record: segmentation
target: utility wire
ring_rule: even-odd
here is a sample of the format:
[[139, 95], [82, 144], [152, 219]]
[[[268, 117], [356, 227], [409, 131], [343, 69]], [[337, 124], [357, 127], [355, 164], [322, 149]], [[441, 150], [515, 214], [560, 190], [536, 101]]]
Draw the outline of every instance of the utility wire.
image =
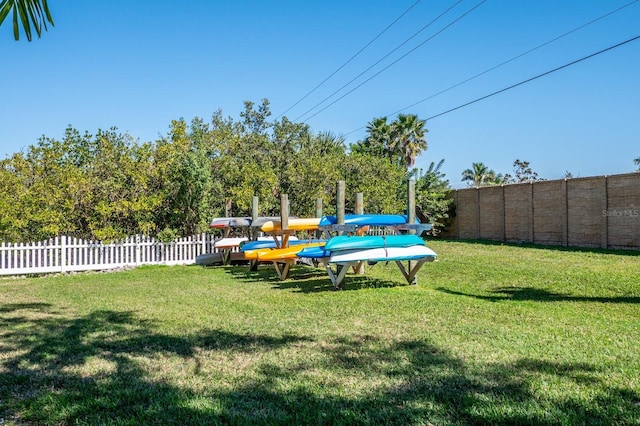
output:
[[[416, 50], [420, 47], [434, 38], [456, 23], [464, 17], [486, 2], [488, 0], [482, 0], [477, 4], [460, 16], [437, 32], [394, 61], [346, 93], [304, 120], [305, 122], [316, 116], [347, 96], [392, 66]], [[299, 117], [293, 121], [298, 121]]]
[[294, 121], [297, 121], [312, 111], [349, 85], [395, 52], [426, 29], [463, 1], [464, 0], [459, 0], [451, 6], [416, 32], [377, 61], [334, 92], [297, 117]]
[[389, 115], [394, 116], [399, 113], [442, 94], [492, 71], [518, 59], [541, 48], [582, 29], [637, 2], [640, 0], [635, 0], [631, 2], [605, 14], [552, 39], [533, 48], [512, 58], [456, 84], [418, 101]]
[[[601, 20], [631, 5], [636, 3], [640, 0], [635, 0], [575, 28], [524, 52], [501, 63], [449, 87], [400, 109], [386, 116], [394, 116], [408, 109], [416, 106], [424, 102], [462, 85], [479, 77], [497, 69], [522, 57], [567, 36]], [[344, 134], [347, 136], [365, 128], [367, 126], [363, 126]]]
[[297, 101], [278, 116], [276, 120], [283, 116], [285, 114], [314, 92], [331, 78], [348, 64], [373, 43], [418, 4], [422, 0], [418, 0], [413, 4], [378, 34], [370, 41], [343, 64], [317, 85], [303, 96]]
[[640, 39], [640, 35], [639, 35], [632, 38], [594, 53], [586, 56], [579, 59], [533, 77], [507, 87], [471, 101], [425, 119], [425, 122], [449, 113], [499, 94], [532, 81], [568, 67], [606, 52], [636, 40]]

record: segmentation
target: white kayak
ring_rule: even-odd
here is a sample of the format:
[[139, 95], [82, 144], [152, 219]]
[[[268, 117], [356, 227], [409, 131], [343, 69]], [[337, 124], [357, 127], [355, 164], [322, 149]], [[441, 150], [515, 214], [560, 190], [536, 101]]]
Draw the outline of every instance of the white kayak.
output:
[[414, 245], [416, 246], [400, 247], [372, 248], [373, 249], [355, 249], [331, 252], [330, 262], [343, 264], [348, 263], [364, 261], [371, 262], [394, 261], [421, 260], [432, 261], [436, 259], [437, 255], [433, 250], [423, 245]]
[[219, 240], [215, 241], [214, 246], [215, 249], [228, 249], [235, 248], [239, 247], [242, 242], [248, 241], [248, 238], [244, 237], [226, 237], [228, 238], [223, 238]]

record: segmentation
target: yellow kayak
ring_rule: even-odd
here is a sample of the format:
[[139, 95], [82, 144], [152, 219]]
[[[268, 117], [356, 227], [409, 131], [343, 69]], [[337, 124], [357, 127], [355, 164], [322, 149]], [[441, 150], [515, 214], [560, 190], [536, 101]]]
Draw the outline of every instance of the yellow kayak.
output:
[[276, 248], [260, 248], [262, 249], [248, 250], [243, 252], [244, 254], [244, 258], [247, 260], [254, 260], [258, 259], [261, 254], [274, 250]]
[[303, 248], [308, 247], [322, 246], [325, 245], [325, 241], [320, 241], [316, 243], [298, 244], [284, 248], [271, 249], [267, 251], [263, 251], [257, 254], [257, 259], [261, 261], [270, 261], [289, 260], [297, 258], [297, 253], [301, 251]]
[[[317, 230], [321, 219], [319, 218], [290, 218], [288, 221], [288, 229], [296, 231], [306, 231]], [[264, 223], [261, 228], [262, 232], [272, 232], [281, 231], [281, 220], [272, 220]]]

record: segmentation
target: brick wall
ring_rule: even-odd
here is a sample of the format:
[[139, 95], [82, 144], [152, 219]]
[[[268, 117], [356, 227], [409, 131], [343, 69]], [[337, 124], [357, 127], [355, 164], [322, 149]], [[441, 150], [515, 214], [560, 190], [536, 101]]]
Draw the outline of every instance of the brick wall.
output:
[[490, 240], [584, 247], [619, 248], [629, 248], [640, 249], [640, 173], [571, 179], [456, 190], [452, 194], [456, 207], [456, 215], [451, 226], [442, 234], [461, 239], [486, 239]]

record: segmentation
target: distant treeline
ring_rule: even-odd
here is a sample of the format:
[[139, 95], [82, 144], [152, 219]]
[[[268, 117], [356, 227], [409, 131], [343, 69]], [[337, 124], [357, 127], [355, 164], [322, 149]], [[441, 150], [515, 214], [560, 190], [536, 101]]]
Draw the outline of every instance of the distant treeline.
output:
[[[347, 191], [347, 210], [353, 209], [354, 193], [363, 192], [366, 213], [396, 213], [405, 211], [407, 171], [402, 165], [383, 156], [358, 150], [350, 151], [342, 138], [329, 133], [313, 133], [307, 124], [294, 123], [286, 119], [268, 121], [270, 114], [268, 101], [264, 99], [259, 106], [247, 101], [238, 121], [215, 112], [209, 123], [197, 117], [189, 123], [182, 119], [172, 121], [167, 135], [153, 142], [140, 143], [128, 134], [119, 133], [116, 128], [91, 134], [68, 127], [61, 141], [43, 136], [34, 146], [0, 161], [0, 241], [37, 241], [60, 235], [66, 235], [99, 240], [115, 240], [128, 235], [141, 234], [156, 236], [166, 240], [207, 230], [210, 217], [223, 216], [230, 205], [232, 215], [250, 215], [252, 196], [260, 197], [260, 215], [277, 215], [280, 210], [280, 194], [289, 194], [291, 215], [314, 216], [316, 199], [321, 197], [325, 214], [334, 213], [336, 181], [345, 179]], [[417, 178], [417, 206], [430, 215], [429, 220], [439, 222], [446, 214], [449, 202], [444, 200], [449, 184], [432, 164], [428, 172], [411, 171]]]

